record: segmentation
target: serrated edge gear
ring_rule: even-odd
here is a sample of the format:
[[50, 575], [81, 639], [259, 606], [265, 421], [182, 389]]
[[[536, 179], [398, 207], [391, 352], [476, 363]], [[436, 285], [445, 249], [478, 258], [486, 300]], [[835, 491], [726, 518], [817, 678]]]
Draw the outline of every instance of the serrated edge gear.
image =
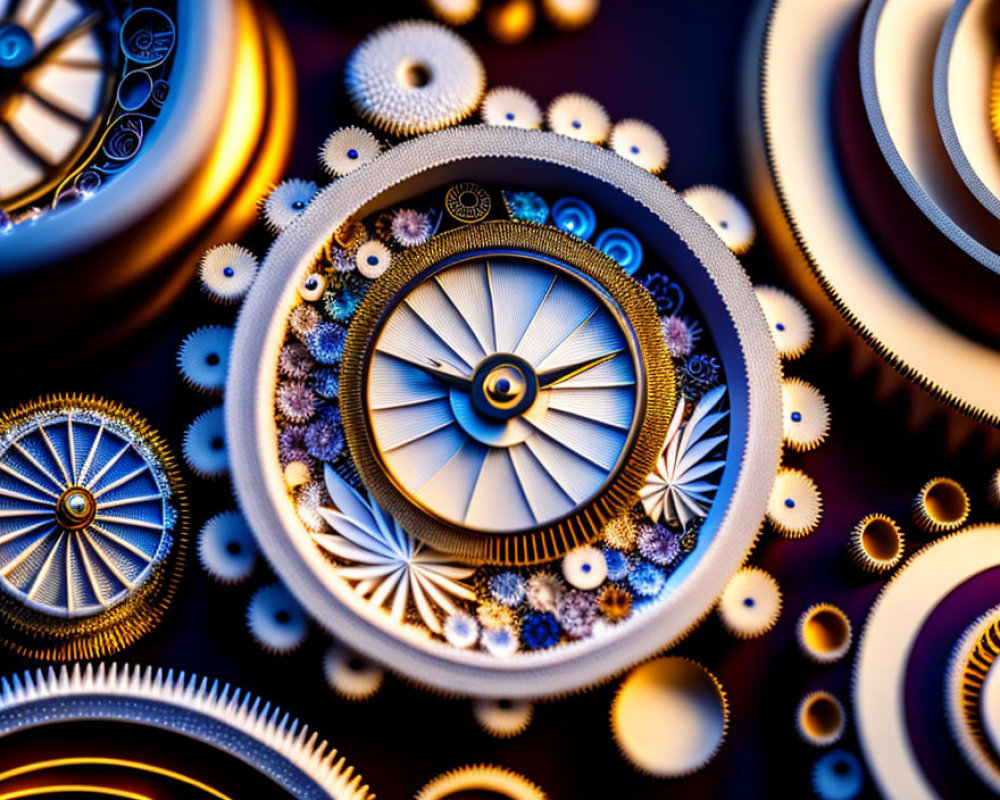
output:
[[538, 786], [519, 773], [504, 767], [483, 763], [466, 765], [443, 773], [423, 786], [415, 795], [415, 800], [445, 800], [450, 794], [469, 789], [483, 789], [506, 793], [513, 800], [548, 800], [549, 796]]
[[166, 558], [135, 593], [107, 611], [78, 621], [62, 621], [33, 611], [0, 592], [0, 644], [19, 655], [39, 660], [64, 661], [110, 656], [133, 644], [156, 628], [164, 618], [182, 582], [190, 546], [188, 503], [178, 463], [163, 437], [137, 412], [119, 403], [95, 396], [72, 393], [47, 395], [0, 414], [0, 435], [41, 413], [77, 408], [112, 418], [129, 430], [148, 447], [162, 469], [170, 486], [177, 515], [173, 533], [174, 544]]
[[[905, 553], [906, 542], [904, 533], [894, 519], [882, 513], [874, 512], [866, 515], [856, 524], [849, 535], [848, 546], [848, 553], [852, 562], [857, 568], [874, 575], [880, 575], [892, 570], [901, 562]], [[863, 540], [863, 532], [872, 521], [881, 521], [892, 527], [898, 537], [899, 542], [897, 554], [892, 559], [881, 559], [874, 556], [866, 549]]]
[[[39, 669], [0, 678], [0, 736], [37, 725], [90, 719], [113, 720], [142, 724], [194, 738], [223, 750], [254, 767], [260, 767], [239, 751], [231, 736], [215, 733], [210, 727], [172, 727], [165, 718], [176, 711], [210, 719], [278, 754], [334, 800], [374, 800], [375, 795], [335, 749], [299, 721], [264, 699], [217, 680], [171, 669], [112, 664], [75, 663], [70, 667]], [[284, 784], [288, 779], [283, 771], [269, 777], [297, 797], [306, 797], [305, 790]], [[109, 698], [125, 700], [120, 706], [107, 702]]]

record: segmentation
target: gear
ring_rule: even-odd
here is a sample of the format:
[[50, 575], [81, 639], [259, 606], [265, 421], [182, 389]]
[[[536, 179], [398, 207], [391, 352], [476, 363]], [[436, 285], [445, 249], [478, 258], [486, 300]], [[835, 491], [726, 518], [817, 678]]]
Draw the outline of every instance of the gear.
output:
[[258, 268], [258, 260], [248, 249], [236, 244], [223, 244], [208, 250], [202, 258], [200, 266], [200, 277], [203, 290], [213, 299], [222, 304], [232, 304], [242, 299], [249, 290], [256, 276]]
[[660, 174], [667, 166], [669, 159], [669, 149], [666, 141], [660, 133], [648, 123], [635, 119], [627, 119], [617, 122], [612, 128], [608, 142], [611, 149], [627, 160], [653, 174]]
[[547, 128], [556, 133], [593, 144], [603, 144], [608, 138], [611, 127], [610, 119], [604, 107], [591, 97], [578, 93], [566, 93], [555, 98], [550, 104], [546, 112]]
[[0, 730], [6, 741], [22, 731], [39, 726], [51, 726], [55, 737], [60, 723], [98, 721], [104, 724], [124, 724], [131, 728], [130, 736], [138, 736], [144, 726], [201, 741], [249, 765], [297, 800], [328, 796], [334, 800], [374, 800], [374, 795], [342, 757], [321, 738], [268, 703], [227, 683], [171, 670], [88, 663], [0, 678]]
[[800, 737], [809, 744], [818, 747], [826, 747], [836, 743], [842, 738], [846, 725], [846, 715], [842, 702], [828, 691], [813, 691], [801, 699], [796, 711], [796, 727]]
[[749, 566], [743, 568], [733, 576], [720, 598], [717, 610], [722, 624], [729, 633], [741, 639], [752, 639], [763, 635], [772, 629], [780, 616], [782, 605], [782, 594], [776, 581], [769, 573], [757, 567]]
[[864, 785], [864, 776], [860, 762], [854, 754], [845, 750], [835, 750], [818, 759], [812, 768], [811, 779], [814, 793], [819, 800], [854, 800], [861, 795]]
[[252, 574], [258, 559], [257, 547], [251, 531], [241, 513], [235, 509], [217, 514], [206, 522], [202, 528], [198, 540], [198, 555], [203, 569], [212, 577], [221, 583], [232, 584], [246, 580]]
[[803, 305], [795, 298], [785, 291], [772, 286], [757, 286], [754, 291], [767, 319], [770, 331], [782, 360], [796, 360], [807, 351], [813, 339], [813, 324]]
[[656, 777], [680, 777], [698, 771], [716, 755], [725, 737], [729, 722], [729, 710], [725, 693], [716, 678], [698, 663], [681, 657], [664, 657], [647, 663], [633, 671], [621, 684], [612, 704], [611, 723], [615, 741], [625, 758], [638, 770]]
[[276, 583], [259, 588], [254, 594], [247, 609], [246, 620], [249, 631], [256, 642], [270, 654], [286, 654], [298, 648], [304, 642], [308, 632], [308, 619], [298, 604], [281, 584]]
[[962, 485], [948, 477], [937, 477], [929, 480], [920, 489], [913, 505], [913, 520], [923, 530], [932, 534], [952, 531], [964, 525], [970, 513], [970, 504], [968, 495]]
[[749, 251], [755, 239], [756, 231], [752, 218], [743, 204], [732, 194], [718, 187], [709, 185], [697, 185], [684, 190], [681, 194], [685, 201], [699, 213], [734, 254], [741, 255]]
[[189, 425], [184, 435], [182, 450], [185, 462], [191, 471], [201, 478], [209, 480], [220, 478], [229, 472], [229, 459], [226, 444], [223, 408], [219, 406], [202, 413]]
[[388, 248], [380, 241], [372, 239], [359, 246], [355, 255], [355, 262], [358, 272], [366, 278], [373, 280], [377, 278], [389, 268], [392, 262], [392, 255]]
[[4, 509], [0, 522], [0, 535], [5, 543], [0, 559], [0, 617], [8, 644], [18, 653], [32, 657], [63, 660], [114, 653], [146, 634], [160, 622], [176, 591], [188, 548], [186, 505], [175, 461], [161, 438], [144, 420], [125, 408], [94, 397], [51, 396], [6, 413], [0, 420], [0, 486]]
[[542, 112], [535, 99], [522, 90], [506, 86], [492, 88], [485, 96], [480, 107], [480, 115], [483, 122], [488, 125], [516, 127], [526, 129], [540, 129], [543, 119]]
[[439, 775], [421, 789], [416, 795], [415, 800], [452, 800], [457, 797], [470, 796], [484, 792], [501, 800], [548, 800], [548, 795], [539, 787], [520, 774], [508, 769], [491, 765], [477, 764], [462, 767]]
[[338, 645], [333, 645], [326, 652], [323, 662], [324, 675], [328, 684], [341, 698], [351, 701], [362, 701], [373, 697], [383, 685], [386, 674], [381, 667]]
[[522, 700], [518, 701], [504, 700], [477, 699], [472, 702], [473, 715], [478, 725], [491, 736], [502, 739], [514, 738], [524, 732], [531, 722], [534, 712], [534, 705], [530, 701]]
[[184, 339], [178, 351], [177, 362], [183, 381], [198, 391], [213, 394], [221, 393], [225, 383], [233, 334], [232, 328], [217, 326], [204, 326], [194, 331]]
[[843, 610], [831, 603], [818, 603], [809, 607], [800, 615], [796, 629], [796, 633], [800, 648], [806, 657], [818, 664], [829, 664], [837, 662], [844, 657], [850, 648], [852, 639], [852, 629], [849, 619]]
[[284, 180], [272, 190], [264, 201], [261, 207], [263, 217], [266, 224], [273, 232], [277, 233], [285, 229], [303, 213], [317, 192], [317, 187], [315, 182], [293, 178]]
[[780, 535], [790, 538], [800, 538], [813, 532], [819, 524], [823, 508], [822, 498], [816, 485], [812, 479], [797, 469], [785, 467], [778, 472], [768, 503], [767, 518], [771, 525]]
[[889, 517], [878, 513], [873, 513], [866, 516], [853, 528], [849, 538], [848, 551], [852, 561], [858, 568], [873, 574], [883, 574], [893, 569], [902, 559], [905, 549], [904, 535], [895, 521]]
[[381, 153], [381, 145], [375, 136], [365, 129], [355, 126], [348, 126], [338, 129], [329, 135], [320, 149], [320, 162], [325, 171], [333, 177], [342, 177], [373, 161]]
[[823, 395], [812, 385], [798, 378], [784, 379], [782, 386], [782, 403], [784, 411], [784, 428], [783, 437], [786, 444], [798, 453], [813, 450], [825, 441], [829, 432], [830, 422], [829, 408]]
[[448, 29], [434, 22], [415, 20], [392, 23], [370, 34], [353, 52], [345, 69], [345, 81], [347, 92], [358, 114], [368, 122], [394, 136], [409, 136], [433, 131], [458, 123], [472, 114], [479, 105], [486, 83], [485, 69], [479, 57], [466, 41]]
[[603, 555], [599, 549], [591, 546], [582, 546], [571, 551], [562, 559], [562, 573], [567, 582], [573, 587], [584, 590], [593, 589], [600, 585], [607, 576], [607, 565]]

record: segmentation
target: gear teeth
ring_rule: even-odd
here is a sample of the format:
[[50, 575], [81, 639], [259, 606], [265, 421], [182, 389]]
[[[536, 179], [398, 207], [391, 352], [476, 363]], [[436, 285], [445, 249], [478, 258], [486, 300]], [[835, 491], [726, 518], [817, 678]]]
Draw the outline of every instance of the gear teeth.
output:
[[[245, 736], [274, 751], [292, 767], [302, 771], [310, 782], [337, 800], [374, 800], [374, 795], [332, 747], [271, 704], [227, 684], [220, 689], [218, 680], [209, 685], [207, 678], [170, 669], [111, 664], [78, 663], [15, 674], [0, 680], [0, 729], [7, 733], [31, 726], [62, 721], [97, 719], [136, 722], [180, 733], [187, 714], [195, 712], [227, 730], [218, 733], [216, 726], [199, 727], [199, 738], [253, 765], [237, 746], [235, 734]], [[279, 775], [278, 783], [289, 779]]]

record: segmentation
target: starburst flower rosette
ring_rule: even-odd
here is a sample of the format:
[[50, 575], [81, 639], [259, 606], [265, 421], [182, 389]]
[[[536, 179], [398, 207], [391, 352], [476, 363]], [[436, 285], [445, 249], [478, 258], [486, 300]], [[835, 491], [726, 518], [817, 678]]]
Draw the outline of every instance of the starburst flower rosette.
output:
[[320, 508], [318, 512], [336, 533], [312, 533], [313, 539], [324, 551], [348, 563], [337, 567], [337, 573], [352, 585], [355, 591], [376, 607], [386, 607], [394, 621], [402, 623], [412, 604], [426, 628], [439, 635], [444, 632], [437, 608], [448, 616], [459, 612], [455, 599], [473, 601], [477, 598], [473, 590], [461, 582], [475, 575], [475, 568], [453, 563], [448, 556], [415, 539], [369, 495], [367, 501], [327, 465], [325, 469], [325, 484], [336, 508]]
[[162, 619], [181, 580], [188, 544], [186, 501], [177, 467], [163, 439], [142, 419], [125, 407], [92, 397], [54, 396], [24, 406], [0, 417], [0, 615], [4, 644], [22, 655], [49, 660], [69, 660], [112, 655], [152, 630]]
[[644, 509], [650, 518], [687, 530], [693, 521], [704, 518], [710, 509], [713, 497], [719, 486], [718, 479], [726, 461], [714, 456], [729, 437], [725, 434], [711, 434], [728, 413], [718, 409], [726, 391], [724, 384], [705, 394], [695, 407], [682, 431], [687, 405], [682, 399], [672, 418], [663, 451], [640, 493], [640, 498]]

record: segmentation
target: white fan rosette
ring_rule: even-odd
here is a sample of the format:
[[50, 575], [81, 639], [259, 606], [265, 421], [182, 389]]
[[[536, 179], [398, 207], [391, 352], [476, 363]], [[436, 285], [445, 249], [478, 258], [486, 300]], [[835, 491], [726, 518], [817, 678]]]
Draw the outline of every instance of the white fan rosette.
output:
[[723, 384], [707, 392], [696, 405], [686, 425], [682, 428], [687, 405], [683, 399], [679, 402], [671, 421], [663, 450], [655, 468], [640, 491], [640, 499], [646, 513], [652, 520], [687, 529], [692, 521], [706, 516], [719, 485], [718, 480], [709, 478], [725, 466], [725, 460], [713, 458], [713, 453], [729, 438], [726, 433], [710, 434], [729, 412], [718, 410], [727, 388]]
[[349, 563], [336, 568], [341, 577], [354, 584], [354, 590], [379, 608], [392, 598], [389, 613], [396, 622], [402, 622], [412, 600], [424, 624], [434, 633], [443, 634], [443, 627], [434, 607], [450, 615], [460, 612], [452, 598], [475, 601], [475, 591], [459, 582], [475, 574], [475, 568], [451, 563], [447, 555], [429, 547], [406, 532], [394, 518], [384, 511], [370, 494], [367, 501], [328, 465], [325, 469], [325, 484], [336, 508], [319, 508], [318, 512], [336, 533], [312, 533], [312, 538], [324, 550]]

